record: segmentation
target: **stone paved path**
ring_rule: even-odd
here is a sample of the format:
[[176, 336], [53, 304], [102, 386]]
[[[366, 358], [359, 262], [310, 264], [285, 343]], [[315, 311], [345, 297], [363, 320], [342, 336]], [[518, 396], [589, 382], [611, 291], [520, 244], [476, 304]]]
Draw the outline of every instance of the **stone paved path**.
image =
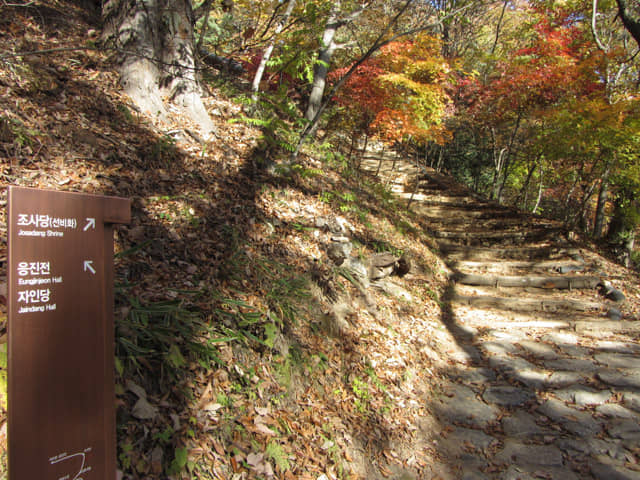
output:
[[[589, 279], [601, 277], [597, 255], [572, 246], [555, 223], [533, 217], [524, 217], [511, 210], [479, 200], [446, 177], [401, 162], [385, 174], [398, 195], [409, 200], [413, 192], [412, 209], [422, 214], [423, 224], [439, 242], [442, 255], [454, 273], [443, 302], [446, 311], [443, 320], [460, 348], [454, 355], [457, 367], [448, 374], [440, 402], [430, 406], [445, 429], [440, 447], [451, 458], [456, 458], [458, 478], [466, 480], [499, 479], [596, 479], [601, 480], [640, 479], [640, 320], [621, 315], [619, 305], [604, 298]], [[372, 160], [364, 166], [374, 172], [378, 163]], [[421, 178], [417, 189], [409, 185], [414, 178]], [[565, 288], [550, 288], [561, 284], [568, 278]], [[529, 282], [524, 279], [539, 278], [541, 282]]]

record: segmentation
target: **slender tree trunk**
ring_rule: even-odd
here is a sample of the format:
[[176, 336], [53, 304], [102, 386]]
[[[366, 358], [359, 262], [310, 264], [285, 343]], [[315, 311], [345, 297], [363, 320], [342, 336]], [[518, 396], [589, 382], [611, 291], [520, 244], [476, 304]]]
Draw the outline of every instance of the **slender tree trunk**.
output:
[[526, 179], [516, 201], [516, 205], [520, 204], [525, 211], [528, 199], [528, 193], [530, 182], [537, 167], [537, 162], [541, 157], [541, 153], [536, 160], [531, 165], [528, 171]]
[[532, 210], [532, 214], [536, 214], [538, 209], [541, 202], [542, 195], [543, 189], [543, 184], [544, 170], [541, 165], [540, 177], [538, 189], [538, 193], [537, 197], [536, 202]]
[[384, 159], [385, 146], [383, 143], [382, 149], [380, 155], [380, 160], [376, 171], [374, 176], [376, 177], [378, 176], [381, 169], [382, 164]]
[[103, 37], [106, 43], [114, 45], [119, 51], [118, 63], [121, 83], [125, 92], [142, 112], [162, 121], [168, 120], [168, 114], [162, 99], [166, 98], [178, 107], [196, 124], [205, 136], [216, 130], [202, 102], [202, 92], [196, 76], [194, 37], [193, 27], [194, 19], [190, 0], [107, 0], [103, 7], [104, 30]]
[[[330, 100], [334, 93], [339, 90], [357, 69], [361, 65], [367, 61], [371, 56], [383, 46], [390, 43], [391, 39], [385, 39], [389, 33], [414, 0], [406, 0], [402, 6], [378, 36], [369, 49], [355, 62], [351, 66], [344, 76], [340, 78], [332, 88], [330, 92], [327, 96]], [[330, 102], [326, 98], [321, 104], [315, 115], [306, 126], [301, 133], [297, 146], [292, 156], [296, 158], [304, 142], [315, 132], [322, 114]]]
[[318, 54], [318, 58], [314, 70], [314, 78], [305, 117], [307, 120], [312, 121], [321, 106], [326, 84], [326, 79], [329, 69], [329, 65], [337, 46], [333, 39], [337, 31], [343, 24], [338, 19], [341, 5], [341, 1], [335, 1], [326, 24], [322, 39], [322, 44]]
[[597, 205], [595, 215], [593, 235], [596, 238], [601, 238], [603, 234], [605, 212], [605, 208], [608, 196], [609, 179], [610, 171], [610, 166], [608, 162], [602, 176], [600, 188], [598, 196]]
[[272, 41], [268, 46], [263, 54], [262, 58], [255, 75], [252, 84], [253, 99], [257, 100], [257, 92], [259, 91], [260, 83], [265, 72], [266, 66], [272, 55], [277, 37], [283, 30], [296, 4], [296, 0], [289, 0], [287, 7], [282, 17], [276, 26], [275, 33]]

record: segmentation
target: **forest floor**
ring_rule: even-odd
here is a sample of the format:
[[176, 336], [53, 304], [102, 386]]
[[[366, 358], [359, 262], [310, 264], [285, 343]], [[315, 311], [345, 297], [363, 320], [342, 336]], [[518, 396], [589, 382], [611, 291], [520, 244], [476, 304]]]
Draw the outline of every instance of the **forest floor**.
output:
[[[260, 167], [265, 157], [261, 131], [241, 121], [246, 93], [214, 75], [206, 101], [218, 128], [218, 137], [207, 144], [175, 113], [172, 124], [158, 126], [136, 112], [119, 88], [109, 55], [94, 48], [98, 36], [96, 20], [67, 1], [34, 2], [26, 7], [0, 5], [0, 130], [1, 184], [122, 196], [132, 199], [132, 224], [116, 228], [116, 321], [118, 470], [124, 479], [240, 479], [249, 478], [324, 479], [595, 478], [638, 478], [639, 442], [638, 316], [640, 301], [638, 276], [598, 255], [592, 247], [573, 241], [554, 223], [483, 202], [447, 178], [387, 155], [350, 160], [326, 143], [305, 156], [297, 168], [271, 172]], [[406, 275], [365, 286], [328, 257], [335, 236], [344, 237], [353, 249], [349, 258], [364, 262], [383, 251], [412, 258], [412, 270]], [[609, 301], [580, 276], [608, 280], [627, 297], [621, 305]], [[6, 358], [6, 277], [0, 278], [2, 321], [1, 350]], [[7, 265], [6, 214], [0, 211], [0, 263]], [[2, 476], [6, 475], [6, 396], [2, 402]], [[572, 278], [565, 289], [557, 278], [565, 269]], [[507, 287], [514, 277], [527, 277], [529, 284]], [[37, 55], [15, 55], [20, 51], [55, 50]], [[0, 377], [6, 383], [5, 362]]]

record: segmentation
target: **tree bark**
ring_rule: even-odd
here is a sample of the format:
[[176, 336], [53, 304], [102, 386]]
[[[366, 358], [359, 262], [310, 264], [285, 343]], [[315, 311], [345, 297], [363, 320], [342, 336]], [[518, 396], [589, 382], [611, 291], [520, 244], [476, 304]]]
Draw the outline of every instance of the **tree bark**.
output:
[[605, 208], [608, 196], [609, 179], [610, 171], [610, 166], [608, 163], [602, 176], [595, 214], [594, 227], [593, 234], [594, 238], [598, 238], [602, 237], [604, 226]]
[[321, 106], [326, 84], [326, 79], [329, 69], [329, 64], [337, 46], [334, 41], [334, 37], [338, 29], [344, 24], [338, 20], [338, 13], [342, 2], [336, 1], [333, 6], [324, 31], [322, 39], [322, 44], [318, 54], [318, 59], [314, 69], [314, 78], [305, 117], [307, 120], [312, 121]]
[[108, 0], [103, 7], [104, 30], [102, 39], [115, 46], [119, 53], [117, 58], [121, 84], [125, 92], [140, 110], [161, 121], [166, 121], [169, 117], [166, 107], [162, 99], [166, 98], [194, 122], [205, 136], [215, 132], [215, 128], [202, 101], [202, 93], [196, 76], [193, 19], [193, 13], [190, 0]]
[[626, 1], [628, 0], [617, 0], [619, 14], [624, 26], [633, 37], [640, 48], [640, 9], [637, 5], [635, 9], [636, 17], [632, 17], [633, 13], [631, 9], [635, 8], [629, 5], [636, 0]]
[[277, 24], [273, 39], [264, 52], [260, 63], [253, 80], [252, 84], [253, 98], [256, 100], [260, 85], [267, 64], [272, 55], [277, 37], [283, 30], [295, 6], [296, 0], [289, 0], [288, 4], [283, 16]]

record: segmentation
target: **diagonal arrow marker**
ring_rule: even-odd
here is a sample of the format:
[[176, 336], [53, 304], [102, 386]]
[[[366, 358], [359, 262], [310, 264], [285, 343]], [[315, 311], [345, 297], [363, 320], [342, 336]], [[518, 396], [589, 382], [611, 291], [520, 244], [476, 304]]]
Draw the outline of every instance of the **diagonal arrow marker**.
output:
[[90, 227], [91, 228], [95, 229], [96, 222], [95, 218], [86, 218], [87, 223], [83, 229], [83, 231], [87, 231]]
[[89, 261], [85, 260], [84, 263], [84, 272], [89, 271], [93, 274], [94, 274], [95, 276], [96, 272], [92, 265], [93, 263], [93, 261]]

